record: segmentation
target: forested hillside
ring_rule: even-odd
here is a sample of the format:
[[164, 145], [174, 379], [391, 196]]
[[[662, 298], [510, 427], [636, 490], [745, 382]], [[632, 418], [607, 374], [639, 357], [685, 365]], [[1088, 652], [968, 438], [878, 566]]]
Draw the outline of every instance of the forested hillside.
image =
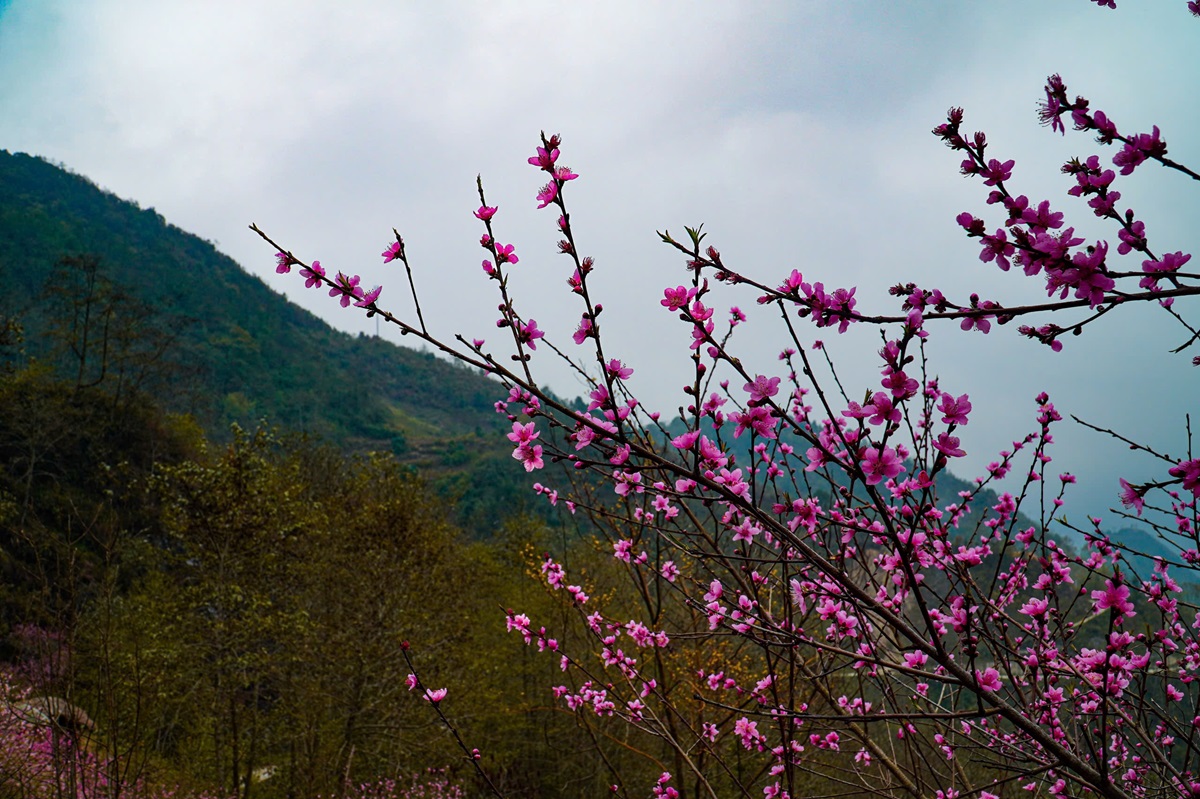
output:
[[[448, 522], [443, 500], [391, 454], [349, 456], [330, 446], [235, 427], [225, 442], [210, 442], [189, 417], [162, 412], [145, 394], [119, 398], [103, 387], [84, 389], [38, 368], [0, 374], [0, 696], [0, 796], [48, 798], [37, 778], [78, 785], [79, 796], [169, 797], [173, 786], [227, 797], [343, 795], [350, 784], [405, 775], [462, 760], [428, 708], [406, 692], [403, 645], [426, 680], [453, 686], [460, 725], [514, 796], [555, 795], [548, 781], [587, 776], [590, 758], [578, 754], [548, 774], [531, 766], [549, 736], [578, 753], [587, 745], [568, 717], [533, 713], [556, 667], [552, 659], [530, 660], [505, 633], [504, 605], [553, 610], [538, 584], [527, 579], [548, 541], [546, 528], [532, 518], [512, 518], [484, 543], [472, 541]], [[446, 776], [457, 782], [467, 775], [458, 767]], [[258, 784], [267, 771], [279, 779]]]
[[206, 242], [169, 224], [157, 213], [104, 192], [86, 178], [32, 156], [0, 150], [0, 273], [7, 286], [0, 311], [24, 327], [24, 346], [7, 350], [10, 364], [42, 362], [81, 385], [104, 382], [111, 391], [143, 390], [169, 410], [193, 414], [208, 435], [226, 440], [232, 422], [253, 428], [264, 418], [272, 425], [317, 436], [348, 452], [387, 451], [422, 471], [455, 506], [456, 520], [483, 536], [506, 511], [523, 507], [526, 481], [510, 467], [493, 404], [502, 392], [496, 383], [469, 369], [378, 339], [341, 333], [279, 295]]

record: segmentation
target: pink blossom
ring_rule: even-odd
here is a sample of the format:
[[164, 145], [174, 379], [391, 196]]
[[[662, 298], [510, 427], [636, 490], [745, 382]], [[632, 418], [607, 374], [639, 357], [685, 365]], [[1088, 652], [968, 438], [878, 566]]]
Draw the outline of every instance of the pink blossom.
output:
[[503, 263], [516, 264], [519, 260], [514, 251], [514, 245], [510, 244], [504, 244], [496, 243], [495, 251], [497, 263]]
[[1168, 470], [1168, 474], [1174, 477], [1181, 479], [1183, 489], [1191, 492], [1196, 495], [1200, 496], [1200, 459], [1191, 459], [1193, 460], [1182, 461], [1176, 466]]
[[696, 291], [695, 288], [690, 288], [681, 286], [674, 288], [668, 288], [664, 290], [664, 299], [660, 301], [660, 304], [672, 311], [678, 310], [685, 307], [694, 295]]
[[684, 450], [692, 448], [700, 434], [700, 430], [693, 430], [672, 439], [672, 444], [676, 449]]
[[999, 691], [1002, 686], [999, 672], [994, 667], [990, 667], [981, 672], [977, 670], [975, 676], [980, 689], [985, 692], [993, 693]]
[[752, 404], [757, 404], [766, 402], [769, 398], [774, 396], [779, 392], [780, 377], [767, 377], [763, 375], [757, 375], [753, 381], [744, 385], [743, 390], [750, 394], [750, 400]]
[[276, 272], [280, 274], [289, 273], [293, 262], [291, 256], [287, 253], [281, 252], [277, 252], [275, 256], [277, 260]]
[[718, 468], [723, 467], [729, 463], [729, 459], [718, 445], [709, 440], [707, 437], [702, 436], [700, 439], [700, 454], [705, 464], [713, 468]]
[[403, 253], [403, 245], [401, 241], [396, 241], [390, 245], [386, 250], [381, 253], [385, 263], [389, 263], [398, 258], [402, 257]]
[[558, 185], [556, 181], [552, 180], [544, 185], [537, 195], [538, 204], [537, 208], [542, 209], [553, 203], [558, 194]]
[[1143, 490], [1129, 483], [1123, 478], [1119, 478], [1119, 481], [1121, 489], [1119, 495], [1123, 506], [1134, 508], [1137, 514], [1141, 516], [1144, 506]]
[[1110, 608], [1118, 618], [1118, 622], [1123, 616], [1134, 616], [1134, 604], [1128, 600], [1131, 592], [1128, 586], [1114, 582], [1110, 579], [1105, 579], [1105, 589], [1093, 591], [1090, 595], [1094, 602], [1094, 610], [1099, 612]]
[[777, 289], [780, 293], [787, 294], [795, 294], [804, 282], [802, 273], [797, 270], [793, 269], [788, 277], [781, 283]]
[[521, 461], [526, 471], [531, 472], [544, 467], [543, 454], [543, 447], [540, 445], [533, 445], [523, 444], [516, 448], [512, 454], [513, 458]]
[[679, 793], [676, 789], [668, 785], [673, 776], [668, 772], [663, 772], [657, 781], [657, 785], [652, 789], [652, 797], [663, 797], [663, 799], [678, 799]]
[[595, 438], [596, 434], [595, 430], [585, 424], [571, 434], [571, 438], [575, 441], [575, 450], [578, 451], [590, 445]]
[[986, 229], [984, 221], [975, 216], [969, 212], [965, 211], [956, 216], [956, 221], [970, 236], [975, 237], [984, 236]]
[[515, 630], [522, 634], [526, 644], [529, 644], [532, 640], [532, 633], [530, 629], [531, 623], [529, 617], [525, 614], [514, 614], [509, 610], [506, 620], [506, 625], [507, 631], [511, 631]]
[[[883, 425], [887, 423], [897, 423], [901, 421], [902, 415], [900, 408], [894, 404], [892, 397], [882, 392], [875, 392], [870, 403], [861, 408], [862, 416], [869, 416], [869, 423], [873, 425]], [[910, 388], [909, 381], [905, 381], [906, 390]], [[852, 410], [854, 402], [850, 404]]]
[[733, 437], [738, 438], [747, 429], [751, 430], [756, 434], [769, 439], [776, 439], [775, 424], [775, 418], [769, 408], [760, 407], [751, 407], [744, 413], [734, 413], [729, 416], [737, 425]]
[[933, 448], [950, 458], [964, 457], [967, 453], [959, 446], [960, 439], [947, 433], [941, 433], [933, 443]]
[[633, 368], [628, 367], [622, 362], [616, 359], [610, 359], [606, 366], [606, 371], [615, 379], [625, 380], [632, 376], [634, 372]]
[[339, 271], [334, 282], [335, 286], [329, 290], [329, 296], [333, 297], [340, 296], [341, 307], [347, 307], [354, 301], [363, 296], [363, 290], [359, 287], [360, 279], [359, 275], [348, 276]]
[[310, 267], [302, 268], [299, 273], [300, 276], [306, 279], [305, 288], [312, 288], [321, 285], [326, 273], [319, 261], [314, 260]]
[[914, 379], [909, 377], [902, 371], [892, 371], [889, 369], [882, 382], [883, 387], [890, 390], [893, 397], [897, 399], [902, 399], [914, 396], [920, 384]]
[[582, 345], [585, 340], [594, 335], [594, 324], [589, 316], [582, 316], [579, 324], [572, 336], [574, 342], [578, 345]]
[[840, 414], [844, 417], [856, 419], [863, 419], [871, 416], [871, 407], [869, 404], [865, 407], [861, 406], [857, 401], [850, 401], [847, 409]]
[[591, 400], [587, 410], [594, 410], [602, 408], [610, 404], [608, 390], [604, 385], [598, 385], [588, 393]]
[[761, 527], [748, 518], [743, 520], [740, 524], [733, 528], [734, 533], [733, 538], [734, 541], [743, 541], [747, 543], [751, 543], [756, 535], [761, 532]]
[[1159, 289], [1158, 281], [1167, 278], [1187, 263], [1191, 258], [1191, 254], [1186, 254], [1180, 251], [1172, 253], [1166, 253], [1158, 260], [1144, 260], [1141, 267], [1146, 274], [1139, 282], [1139, 287], [1155, 291]]
[[641, 485], [642, 477], [641, 473], [617, 470], [613, 472], [614, 488], [615, 492], [621, 496], [627, 496], [632, 492], [636, 494], [644, 492], [644, 487]]
[[425, 695], [425, 699], [430, 702], [436, 704], [443, 700], [446, 696], [449, 690], [445, 688], [441, 688], [439, 689], [426, 689]]
[[893, 478], [905, 470], [901, 457], [890, 447], [877, 448], [869, 447], [862, 454], [861, 465], [868, 485], [876, 485], [884, 480]]
[[549, 150], [540, 146], [537, 149], [537, 155], [529, 158], [527, 163], [538, 167], [548, 172], [552, 172], [555, 164], [559, 156], [559, 151], [556, 147]]
[[752, 721], [745, 717], [741, 717], [735, 723], [734, 728], [734, 732], [741, 740], [742, 744], [746, 749], [759, 748], [765, 740], [764, 735], [757, 730], [757, 722]]
[[576, 268], [571, 276], [566, 281], [572, 292], [573, 293], [582, 295], [583, 291], [583, 279], [581, 269]]
[[474, 216], [481, 221], [487, 221], [493, 218], [498, 210], [498, 207], [490, 207], [485, 205], [482, 206], [474, 212]]
[[1024, 208], [1021, 213], [1020, 220], [1026, 224], [1032, 229], [1043, 230], [1061, 228], [1064, 215], [1062, 212], [1051, 212], [1049, 200], [1042, 200], [1036, 209]]
[[1130, 175], [1136, 167], [1143, 163], [1150, 157], [1163, 157], [1167, 152], [1167, 147], [1165, 142], [1161, 140], [1159, 127], [1154, 125], [1151, 133], [1135, 134], [1112, 159], [1114, 165], [1121, 167], [1120, 171], [1122, 175]]
[[960, 328], [964, 331], [968, 331], [976, 329], [985, 334], [990, 331], [991, 323], [984, 315], [972, 317], [964, 317], [960, 323]]
[[1025, 602], [1020, 609], [1020, 613], [1034, 617], [1039, 617], [1047, 613], [1049, 609], [1049, 602], [1044, 598], [1040, 598], [1034, 597]]
[[512, 426], [512, 431], [506, 437], [513, 443], [519, 445], [529, 444], [541, 434], [537, 430], [534, 422], [523, 424], [515, 421]]
[[1118, 246], [1118, 254], [1125, 255], [1134, 250], [1143, 251], [1147, 245], [1144, 222], [1138, 220], [1131, 223], [1127, 229], [1123, 227], [1117, 231], [1120, 242]]
[[519, 340], [528, 346], [530, 350], [536, 350], [536, 339], [544, 337], [544, 331], [537, 328], [535, 319], [530, 319], [528, 322], [517, 327]]
[[364, 293], [359, 300], [355, 302], [355, 306], [365, 308], [374, 304], [380, 295], [382, 290], [382, 286], [377, 286], [371, 290]]
[[980, 170], [979, 174], [985, 178], [984, 183], [985, 186], [994, 186], [1001, 182], [1008, 180], [1011, 176], [1015, 161], [1011, 159], [1002, 163], [996, 159], [990, 159], [986, 167]]
[[994, 260], [997, 266], [1003, 271], [1008, 271], [1011, 265], [1009, 259], [1015, 252], [1015, 247], [1008, 240], [1004, 229], [998, 229], [993, 237], [985, 235], [981, 239], [983, 247], [979, 256], [980, 261], [986, 263]]
[[973, 408], [966, 393], [955, 399], [950, 393], [943, 393], [938, 408], [943, 413], [942, 422], [948, 424], [955, 424], [966, 425], [968, 421], [968, 415]]

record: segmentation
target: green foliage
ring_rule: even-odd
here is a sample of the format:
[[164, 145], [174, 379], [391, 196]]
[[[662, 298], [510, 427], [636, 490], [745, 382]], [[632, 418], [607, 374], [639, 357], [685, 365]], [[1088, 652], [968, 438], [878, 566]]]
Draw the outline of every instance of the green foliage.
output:
[[119, 402], [111, 395], [84, 390], [54, 377], [46, 369], [33, 367], [0, 378], [0, 480], [0, 562], [3, 568], [4, 601], [0, 603], [0, 622], [6, 630], [18, 624], [41, 624], [56, 627], [70, 623], [93, 589], [96, 572], [116, 529], [144, 524], [144, 506], [124, 489], [147, 476], [156, 464], [185, 458], [195, 440], [195, 431], [179, 418], [166, 416], [142, 396]]

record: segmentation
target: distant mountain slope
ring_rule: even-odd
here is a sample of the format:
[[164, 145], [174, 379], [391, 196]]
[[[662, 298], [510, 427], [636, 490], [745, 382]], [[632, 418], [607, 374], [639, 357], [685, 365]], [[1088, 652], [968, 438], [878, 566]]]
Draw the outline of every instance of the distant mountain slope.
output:
[[[64, 256], [96, 255], [103, 275], [153, 314], [152, 327], [180, 332], [171, 353], [179, 378], [155, 392], [166, 405], [178, 405], [179, 387], [188, 384], [201, 400], [199, 418], [212, 435], [223, 436], [232, 421], [251, 426], [264, 417], [283, 427], [315, 433], [351, 450], [388, 449], [436, 477], [450, 469], [457, 485], [478, 466], [492, 479], [512, 472], [495, 461], [507, 457], [493, 404], [501, 392], [496, 383], [473, 371], [379, 339], [343, 334], [287, 300], [203, 240], [167, 223], [158, 213], [105, 192], [89, 180], [39, 158], [0, 150], [0, 274], [7, 285], [0, 307], [25, 325], [27, 355], [41, 359], [51, 359], [65, 322], [46, 297], [48, 279]], [[520, 474], [507, 483], [515, 489]]]

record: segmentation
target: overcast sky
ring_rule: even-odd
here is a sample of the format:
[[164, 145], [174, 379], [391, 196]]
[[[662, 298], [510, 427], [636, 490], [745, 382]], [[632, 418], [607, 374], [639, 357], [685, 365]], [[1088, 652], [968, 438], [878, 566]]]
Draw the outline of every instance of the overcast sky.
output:
[[[648, 404], [669, 412], [684, 402], [688, 330], [657, 304], [664, 286], [685, 282], [683, 264], [654, 234], [702, 223], [730, 266], [775, 284], [793, 268], [829, 286], [858, 286], [859, 309], [894, 312], [886, 287], [910, 279], [962, 299], [972, 291], [1007, 302], [1042, 300], [1041, 282], [985, 266], [953, 220], [964, 209], [999, 223], [980, 183], [957, 175], [958, 158], [928, 133], [952, 104], [966, 107], [968, 129], [986, 130], [995, 156], [1017, 160], [1011, 189], [1051, 203], [1089, 237], [1116, 240], [1067, 190], [1058, 168], [1070, 156], [1113, 155], [1079, 133], [1061, 137], [1038, 125], [1034, 111], [1046, 76], [1055, 71], [1128, 133], [1159, 125], [1175, 159], [1200, 164], [1199, 21], [1189, 16], [1183, 0], [1122, 0], [1114, 12], [1082, 0], [930, 3], [910, 2], [455, 3], [107, 0], [0, 0], [0, 148], [42, 155], [212, 241], [267, 284], [344, 330], [374, 332], [374, 323], [273, 268], [272, 252], [246, 228], [254, 221], [297, 255], [384, 285], [383, 304], [408, 314], [405, 284], [379, 257], [395, 226], [405, 236], [430, 324], [439, 334], [496, 339], [494, 286], [480, 271], [474, 176], [482, 174], [500, 240], [514, 243], [521, 260], [512, 278], [521, 312], [567, 346], [581, 310], [566, 289], [567, 260], [555, 253], [554, 216], [534, 208], [542, 176], [526, 163], [541, 130], [563, 134], [563, 161], [580, 174], [567, 194], [580, 249], [598, 261], [593, 284], [605, 310], [607, 349], [636, 369], [632, 385]], [[1151, 309], [1113, 314], [1056, 355], [1004, 328], [986, 336], [935, 326], [929, 352], [944, 389], [971, 395], [976, 411], [963, 436], [967, 478], [1034, 426], [1034, 395], [1047, 389], [1060, 408], [1184, 456], [1184, 414], [1196, 407], [1198, 369], [1166, 351], [1180, 343], [1182, 330]], [[1067, 422], [1059, 432], [1055, 466], [1082, 478], [1069, 509], [1110, 518], [1118, 475], [1141, 480], [1161, 473], [1110, 441]], [[1145, 166], [1119, 188], [1147, 225], [1156, 252], [1197, 251], [1195, 191], [1182, 176]], [[835, 337], [806, 325], [802, 335], [829, 341], [851, 394], [878, 385], [877, 334]], [[734, 348], [760, 371], [772, 369], [783, 341], [774, 315], [752, 315]], [[582, 392], [570, 373], [545, 362], [545, 376], [561, 395]], [[752, 292], [716, 294], [717, 307], [755, 308]]]

